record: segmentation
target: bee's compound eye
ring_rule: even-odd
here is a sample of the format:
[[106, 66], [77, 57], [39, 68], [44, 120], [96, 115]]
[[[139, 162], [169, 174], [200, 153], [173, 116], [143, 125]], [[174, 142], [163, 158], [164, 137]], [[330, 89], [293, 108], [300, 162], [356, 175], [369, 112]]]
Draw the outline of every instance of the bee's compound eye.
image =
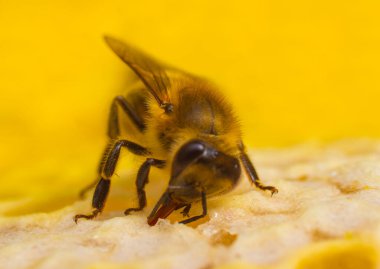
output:
[[194, 162], [202, 156], [206, 149], [206, 147], [202, 141], [198, 140], [192, 140], [181, 147], [176, 154], [174, 159], [173, 166], [173, 171], [172, 171], [174, 176], [178, 175], [179, 173], [189, 165]]
[[197, 158], [202, 155], [206, 148], [204, 144], [200, 141], [196, 140], [185, 144], [185, 145], [181, 147], [177, 154], [177, 160], [180, 161], [184, 161], [186, 162], [191, 160], [191, 161]]

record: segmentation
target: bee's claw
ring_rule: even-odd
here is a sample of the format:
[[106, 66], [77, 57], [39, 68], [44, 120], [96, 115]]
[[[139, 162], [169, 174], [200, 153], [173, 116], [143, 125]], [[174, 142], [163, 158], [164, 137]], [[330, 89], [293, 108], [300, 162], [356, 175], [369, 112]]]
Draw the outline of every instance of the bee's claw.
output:
[[264, 186], [261, 185], [257, 187], [260, 188], [262, 190], [267, 191], [267, 190], [271, 192], [271, 196], [272, 196], [277, 193], [278, 193], [278, 189], [276, 187], [270, 186]]
[[179, 213], [181, 213], [183, 217], [190, 217], [189, 212], [185, 210], [184, 210]]
[[126, 216], [131, 215], [129, 214], [133, 211], [128, 209], [124, 211], [124, 215]]
[[273, 196], [273, 195], [278, 193], [278, 190], [276, 189], [271, 191], [271, 196]]
[[129, 216], [131, 212], [135, 212], [143, 210], [139, 208], [129, 208], [124, 211], [124, 215], [128, 216], [128, 214]]
[[269, 190], [271, 192], [271, 196], [273, 196], [273, 195], [278, 193], [278, 189], [272, 186], [267, 186], [266, 185], [265, 190]]
[[83, 217], [80, 215], [75, 215], [73, 218], [74, 222], [77, 224], [78, 223], [78, 219]]
[[77, 224], [78, 220], [78, 219], [85, 218], [83, 219], [88, 219], [90, 220], [95, 218], [100, 212], [99, 210], [94, 210], [92, 214], [87, 215], [81, 214], [75, 215], [73, 219], [76, 224]]
[[182, 211], [179, 213], [181, 213], [183, 217], [190, 217], [189, 213], [191, 208], [191, 204], [187, 205], [186, 205]]

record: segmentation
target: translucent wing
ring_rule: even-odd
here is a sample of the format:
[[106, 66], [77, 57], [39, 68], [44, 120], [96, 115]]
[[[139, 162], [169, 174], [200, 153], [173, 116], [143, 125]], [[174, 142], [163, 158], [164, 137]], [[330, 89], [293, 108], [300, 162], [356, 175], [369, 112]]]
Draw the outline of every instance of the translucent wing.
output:
[[135, 48], [121, 41], [108, 36], [104, 37], [106, 42], [109, 46], [121, 59], [124, 62], [128, 65], [141, 80], [145, 85], [149, 91], [154, 97], [158, 103], [166, 112], [170, 112], [172, 109], [172, 105], [169, 98], [168, 89], [170, 86], [170, 81], [167, 75], [165, 66], [159, 63], [155, 60], [149, 56]]

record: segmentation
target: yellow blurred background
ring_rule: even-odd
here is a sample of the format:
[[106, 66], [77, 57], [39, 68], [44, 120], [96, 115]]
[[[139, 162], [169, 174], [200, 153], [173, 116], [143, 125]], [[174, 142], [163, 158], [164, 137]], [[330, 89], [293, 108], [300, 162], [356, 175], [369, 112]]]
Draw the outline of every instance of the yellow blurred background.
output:
[[378, 1], [256, 1], [241, 0], [233, 1], [124, 1], [0, 1], [0, 186], [1, 214], [12, 215], [56, 208], [75, 200], [77, 191], [93, 179], [98, 159], [105, 143], [106, 119], [112, 97], [123, 91], [128, 70], [110, 51], [101, 38], [106, 33], [128, 41], [167, 63], [209, 78], [220, 86], [234, 105], [242, 121], [247, 145], [254, 147], [272, 147], [285, 146], [310, 140], [326, 141], [349, 137], [380, 137], [379, 111], [380, 83], [380, 10]]

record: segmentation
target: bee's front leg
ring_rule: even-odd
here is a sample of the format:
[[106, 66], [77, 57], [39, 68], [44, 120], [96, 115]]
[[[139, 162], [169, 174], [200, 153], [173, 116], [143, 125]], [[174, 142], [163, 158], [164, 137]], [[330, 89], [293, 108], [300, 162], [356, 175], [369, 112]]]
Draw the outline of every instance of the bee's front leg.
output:
[[186, 205], [182, 211], [180, 212], [183, 216], [184, 217], [189, 217], [189, 213], [192, 205], [191, 204], [187, 204], [189, 205]]
[[241, 150], [240, 159], [246, 172], [251, 180], [255, 185], [258, 188], [265, 191], [265, 190], [269, 190], [270, 191], [272, 195], [278, 192], [277, 188], [273, 186], [266, 186], [262, 184], [258, 175], [254, 167], [247, 154], [245, 153], [243, 144], [242, 146], [241, 144]]
[[120, 154], [121, 148], [125, 147], [131, 152], [137, 155], [148, 155], [149, 151], [143, 147], [137, 144], [130, 141], [124, 140], [116, 140], [115, 142], [111, 142], [110, 146], [107, 148], [105, 156], [104, 161], [102, 161], [99, 169], [100, 179], [97, 184], [93, 197], [92, 204], [94, 211], [90, 214], [87, 215], [79, 214], [74, 217], [74, 221], [77, 222], [79, 218], [91, 219], [95, 218], [103, 210], [110, 186], [110, 180], [114, 173]]

